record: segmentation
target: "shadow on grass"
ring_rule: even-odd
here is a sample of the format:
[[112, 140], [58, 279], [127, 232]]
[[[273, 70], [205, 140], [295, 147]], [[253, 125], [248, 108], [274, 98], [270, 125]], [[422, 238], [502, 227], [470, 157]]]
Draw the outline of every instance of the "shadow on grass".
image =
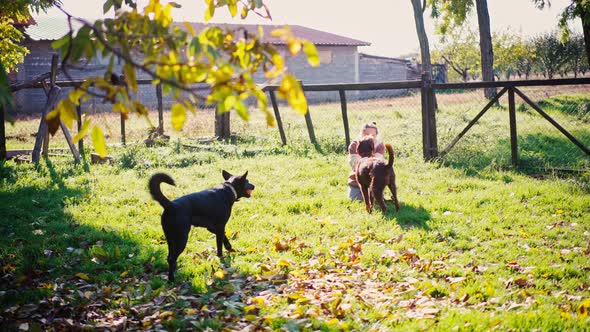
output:
[[[427, 223], [430, 219], [430, 214], [427, 210], [422, 207], [416, 207], [410, 204], [404, 203], [402, 201], [399, 211], [395, 211], [395, 207], [392, 201], [387, 200], [386, 203], [388, 209], [384, 217], [385, 218], [390, 220], [395, 219], [402, 229], [418, 228], [426, 230], [431, 230]], [[381, 212], [377, 209], [377, 213]]]
[[[83, 166], [69, 163], [64, 166], [46, 160], [37, 165], [17, 165], [10, 163], [0, 163], [0, 235], [0, 306], [0, 330], [11, 330], [28, 321], [42, 330], [54, 325], [50, 322], [70, 319], [75, 324], [90, 320], [91, 310], [85, 306], [91, 299], [76, 295], [76, 289], [81, 283], [108, 286], [119, 280], [122, 272], [127, 271], [131, 276], [159, 269], [163, 271], [165, 267], [164, 258], [151, 262], [148, 258], [164, 256], [156, 250], [142, 248], [135, 242], [113, 230], [80, 224], [65, 208], [77, 205], [91, 198], [89, 184], [71, 185], [68, 178], [84, 173]], [[72, 289], [68, 292], [61, 292], [60, 287]], [[69, 329], [76, 329], [76, 325], [70, 325]], [[39, 323], [43, 319], [48, 325]], [[55, 302], [52, 298], [60, 300]]]
[[[575, 145], [566, 137], [560, 133], [553, 135], [542, 133], [534, 133], [536, 134], [518, 135], [519, 164], [515, 169], [512, 165], [511, 156], [511, 147], [509, 139], [499, 139], [496, 144], [484, 146], [460, 142], [442, 161], [443, 165], [463, 170], [470, 176], [478, 176], [482, 171], [497, 170], [513, 170], [525, 174], [533, 174], [566, 171], [582, 172], [590, 170], [590, 157]], [[571, 131], [573, 136], [590, 148], [590, 131], [584, 130]]]
[[[280, 294], [280, 285], [286, 282], [286, 273], [260, 280], [249, 274], [240, 272], [233, 265], [233, 256], [224, 258], [220, 264], [204, 263], [211, 272], [199, 276], [185, 275], [183, 279], [189, 282], [168, 283], [165, 277], [167, 267], [165, 251], [151, 245], [146, 246], [134, 240], [132, 235], [105, 225], [96, 227], [81, 223], [68, 209], [77, 205], [92, 204], [91, 182], [85, 182], [82, 165], [53, 163], [46, 161], [34, 166], [0, 162], [0, 281], [0, 331], [17, 329], [25, 323], [33, 330], [137, 330], [151, 328], [162, 330], [218, 330], [244, 324], [245, 306], [264, 293]], [[302, 330], [307, 322], [279, 317], [265, 321], [262, 315], [258, 324]], [[203, 287], [199, 289], [190, 278], [204, 278]], [[325, 330], [330, 327], [318, 321], [313, 327]], [[220, 277], [212, 272], [225, 270], [229, 273]], [[107, 207], [96, 207], [104, 213], [110, 213]], [[198, 258], [208, 262], [214, 256]], [[89, 215], [83, 219], [91, 220], [93, 216]], [[178, 277], [183, 274], [180, 266]]]
[[590, 96], [586, 95], [558, 95], [560, 96], [555, 96], [544, 99], [538, 102], [538, 105], [544, 109], [549, 109], [554, 110], [573, 116], [586, 123], [590, 122]]

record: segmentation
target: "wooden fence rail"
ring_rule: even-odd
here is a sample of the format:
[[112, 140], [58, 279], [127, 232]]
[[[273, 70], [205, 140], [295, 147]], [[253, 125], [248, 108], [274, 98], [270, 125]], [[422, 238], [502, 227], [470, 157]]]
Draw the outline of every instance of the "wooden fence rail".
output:
[[[518, 148], [515, 103], [515, 94], [521, 98], [553, 125], [586, 154], [590, 156], [590, 149], [583, 144], [555, 121], [518, 89], [518, 87], [574, 85], [590, 85], [590, 78], [577, 78], [542, 80], [526, 80], [483, 82], [449, 83], [432, 83], [428, 75], [423, 75], [420, 80], [364, 83], [316, 84], [306, 84], [302, 86], [304, 92], [323, 92], [334, 91], [339, 93], [346, 146], [350, 145], [350, 133], [346, 91], [387, 90], [400, 90], [415, 89], [421, 92], [421, 100], [423, 155], [425, 160], [433, 160], [439, 157], [444, 157], [470, 129], [498, 100], [502, 95], [508, 92], [509, 102], [509, 111], [508, 118], [510, 129], [512, 160], [513, 164], [518, 165]], [[439, 153], [437, 140], [436, 109], [435, 92], [441, 90], [478, 89], [483, 88], [502, 88], [500, 92], [490, 101], [456, 138]], [[28, 82], [10, 86], [12, 92], [24, 89], [47, 88], [46, 80], [53, 77], [52, 84], [58, 87], [78, 87], [84, 80], [64, 81], [55, 81], [55, 70], [52, 75], [46, 74], [39, 76], [35, 82]], [[277, 123], [282, 144], [286, 146], [287, 140], [275, 91], [280, 87], [276, 85], [265, 85], [260, 88], [268, 93]], [[215, 115], [215, 134], [221, 139], [230, 137], [230, 118], [229, 113]], [[163, 135], [163, 105], [162, 86], [159, 84], [155, 86], [158, 105], [158, 133]], [[307, 130], [312, 143], [317, 144], [315, 133], [309, 109], [305, 116]], [[3, 111], [0, 126], [0, 154], [6, 155]], [[121, 132], [123, 144], [125, 142], [125, 123], [121, 118]], [[81, 126], [82, 109], [78, 107], [78, 126]], [[152, 84], [152, 80], [138, 80], [139, 85]], [[79, 142], [79, 150], [83, 151], [83, 141]], [[207, 85], [201, 85], [199, 89], [208, 90]]]
[[[344, 127], [346, 146], [350, 144], [349, 126], [345, 91], [379, 90], [412, 89], [420, 89], [421, 97], [423, 152], [424, 159], [428, 161], [440, 157], [444, 157], [481, 117], [488, 110], [497, 103], [500, 97], [505, 93], [509, 92], [509, 114], [508, 119], [510, 128], [512, 163], [518, 166], [518, 149], [515, 104], [515, 93], [530, 105], [587, 155], [590, 156], [590, 149], [583, 144], [544, 112], [516, 87], [579, 85], [590, 85], [590, 78], [576, 78], [541, 80], [525, 80], [481, 82], [447, 83], [432, 83], [427, 75], [422, 75], [421, 80], [366, 83], [315, 84], [302, 85], [303, 91], [323, 92], [338, 91], [340, 95], [341, 108]], [[483, 88], [503, 88], [467, 126], [455, 139], [439, 153], [438, 146], [436, 118], [436, 107], [435, 94], [437, 90], [478, 89]], [[280, 120], [280, 114], [274, 93], [279, 87], [278, 85], [267, 85], [262, 88], [269, 93], [276, 117]], [[277, 121], [283, 145], [287, 144], [282, 121]], [[313, 135], [310, 131], [310, 140]]]

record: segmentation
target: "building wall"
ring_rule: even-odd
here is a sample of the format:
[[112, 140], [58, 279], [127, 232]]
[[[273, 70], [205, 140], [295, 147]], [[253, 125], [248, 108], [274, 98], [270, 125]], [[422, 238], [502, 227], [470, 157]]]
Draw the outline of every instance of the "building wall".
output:
[[[26, 82], [50, 71], [51, 67], [51, 60], [53, 55], [59, 53], [51, 48], [51, 41], [29, 41], [25, 45], [30, 51], [23, 64], [19, 65], [19, 69], [15, 76], [18, 83]], [[43, 89], [26, 89], [15, 92], [15, 97], [17, 108], [13, 111], [19, 114], [34, 114], [42, 112], [47, 99]], [[101, 59], [95, 60], [80, 69], [72, 69], [68, 71], [69, 77], [64, 73], [58, 74], [57, 80], [78, 80], [93, 76], [103, 76], [109, 62]], [[92, 107], [97, 110], [110, 110], [112, 105], [103, 103], [99, 98], [94, 98], [84, 104], [87, 107]], [[61, 98], [65, 98], [72, 88], [62, 88], [61, 93]], [[115, 64], [115, 71], [121, 72], [121, 65]]]
[[[406, 62], [401, 60], [361, 55], [359, 60], [360, 82], [376, 82], [399, 81], [403, 81], [408, 79], [408, 67]], [[373, 91], [360, 91], [357, 96], [359, 99], [380, 98], [397, 96], [405, 94], [408, 90], [377, 90]]]
[[[286, 49], [279, 49], [280, 52], [286, 60], [286, 65], [289, 71], [293, 73], [303, 84], [353, 83], [357, 81], [357, 60], [358, 52], [356, 46], [317, 46], [317, 50], [320, 58], [320, 65], [317, 67], [313, 67], [309, 64], [305, 55], [301, 54], [295, 57], [291, 57]], [[306, 96], [309, 102], [314, 103], [333, 101], [339, 100], [338, 92], [306, 92]], [[257, 82], [262, 83], [267, 81], [261, 72], [254, 76]]]
[[[302, 54], [295, 57], [285, 56], [287, 68], [304, 84], [314, 84], [372, 82], [402, 80], [407, 78], [407, 67], [404, 62], [383, 58], [359, 57], [357, 46], [317, 46], [320, 59], [320, 67], [313, 67], [307, 62], [307, 58]], [[30, 51], [16, 76], [18, 82], [25, 82], [49, 71], [51, 66], [51, 56], [57, 52], [50, 47], [51, 41], [34, 41], [27, 44]], [[41, 112], [46, 100], [45, 94], [42, 89], [27, 89], [15, 93], [18, 114], [32, 114]], [[69, 70], [73, 79], [81, 79], [91, 76], [103, 76], [108, 64], [107, 59], [95, 59], [82, 70]], [[156, 87], [151, 85], [140, 85], [136, 98], [140, 100], [149, 108], [153, 109], [157, 108]], [[400, 95], [404, 91], [398, 90], [347, 92], [347, 98], [351, 99], [384, 97]], [[331, 102], [340, 100], [338, 92], [307, 92], [306, 96], [311, 103]], [[93, 98], [85, 103], [83, 108], [92, 111], [110, 111], [112, 105], [97, 98]], [[262, 73], [258, 73], [253, 76], [258, 83], [269, 83]], [[169, 108], [172, 102], [171, 97], [164, 95], [164, 109]], [[65, 97], [72, 88], [63, 88], [61, 97]], [[122, 73], [121, 64], [115, 64], [115, 72]], [[66, 75], [60, 74], [57, 80], [67, 80]], [[284, 55], [288, 54], [286, 49], [279, 50]], [[144, 75], [137, 78], [149, 78]]]

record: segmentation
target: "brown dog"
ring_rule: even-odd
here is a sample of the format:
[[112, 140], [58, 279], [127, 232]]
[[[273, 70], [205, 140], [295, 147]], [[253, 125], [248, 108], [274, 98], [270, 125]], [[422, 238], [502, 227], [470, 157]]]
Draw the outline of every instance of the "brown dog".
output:
[[[396, 207], [396, 211], [399, 211], [400, 205], [397, 196], [397, 189], [395, 183], [395, 173], [393, 169], [394, 153], [391, 145], [386, 143], [386, 147], [389, 156], [387, 164], [384, 159], [372, 157], [363, 158], [358, 162], [356, 170], [356, 179], [361, 191], [362, 196], [368, 212], [372, 211], [375, 198], [384, 214], [387, 210], [384, 198], [384, 190], [387, 185], [392, 193], [392, 199]], [[365, 140], [364, 138], [359, 145], [359, 149]]]
[[357, 153], [360, 157], [367, 158], [372, 157], [374, 156], [375, 148], [375, 142], [373, 137], [371, 136], [364, 136], [359, 142], [357, 148]]

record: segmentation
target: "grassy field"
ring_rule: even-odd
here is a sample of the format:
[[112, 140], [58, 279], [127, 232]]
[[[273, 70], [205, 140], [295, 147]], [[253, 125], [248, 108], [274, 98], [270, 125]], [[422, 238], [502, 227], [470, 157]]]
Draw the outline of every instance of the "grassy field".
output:
[[[493, 108], [445, 160], [434, 163], [422, 163], [419, 109], [415, 95], [404, 98], [353, 103], [349, 107], [351, 129], [366, 121], [378, 121], [384, 140], [394, 145], [401, 211], [366, 213], [361, 203], [350, 203], [346, 196], [348, 167], [338, 105], [315, 105], [311, 110], [320, 145], [308, 145], [304, 119], [290, 111], [283, 111], [289, 145], [282, 148], [276, 129], [267, 129], [259, 113], [248, 124], [234, 118], [231, 126], [238, 135], [227, 143], [206, 143], [196, 137], [211, 135], [213, 114], [203, 112], [190, 118], [183, 133], [172, 133], [170, 141], [148, 148], [141, 143], [147, 128], [142, 119], [131, 119], [128, 125], [131, 143], [124, 147], [112, 144], [109, 149], [114, 165], [73, 164], [70, 157], [53, 156], [35, 165], [11, 161], [0, 163], [0, 300], [0, 329], [104, 329], [320, 330], [389, 331], [393, 330], [478, 331], [496, 330], [590, 331], [590, 179], [588, 158], [575, 152], [534, 113], [521, 106], [519, 136], [523, 168], [511, 168], [505, 109]], [[204, 229], [192, 229], [187, 249], [180, 257], [177, 284], [169, 284], [166, 279], [166, 245], [159, 222], [161, 207], [148, 196], [146, 179], [157, 171], [166, 171], [175, 179], [178, 187], [162, 187], [168, 197], [176, 197], [221, 183], [221, 169], [238, 174], [248, 169], [250, 181], [257, 186], [252, 198], [236, 202], [227, 232], [237, 252], [220, 260], [214, 255], [215, 238]], [[441, 145], [463, 128], [482, 103], [441, 95], [438, 119]], [[584, 117], [559, 109], [560, 99], [554, 96], [546, 99], [547, 110], [587, 145], [590, 140], [590, 128]], [[31, 148], [38, 119], [28, 119], [7, 128], [10, 149]], [[112, 124], [109, 143], [117, 142], [117, 117], [106, 116], [103, 123]], [[550, 170], [554, 165], [583, 170], [567, 176]], [[571, 95], [569, 104], [582, 103], [584, 95]], [[57, 137], [51, 146], [64, 146]]]

